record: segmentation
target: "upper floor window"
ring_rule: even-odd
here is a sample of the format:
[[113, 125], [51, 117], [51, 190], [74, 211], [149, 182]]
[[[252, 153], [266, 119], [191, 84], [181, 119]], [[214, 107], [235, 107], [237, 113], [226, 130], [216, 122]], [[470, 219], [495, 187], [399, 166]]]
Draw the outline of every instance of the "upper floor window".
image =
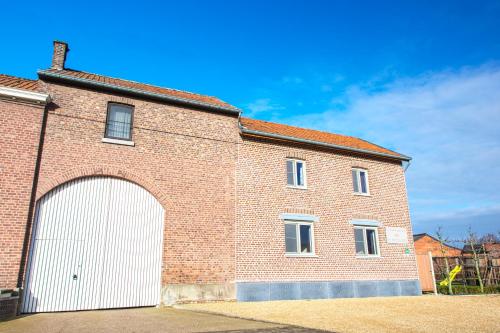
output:
[[355, 240], [356, 256], [379, 256], [378, 241], [377, 227], [367, 227], [357, 226], [354, 228], [355, 236]]
[[305, 162], [301, 160], [291, 159], [287, 159], [287, 185], [293, 187], [306, 188], [305, 167]]
[[109, 103], [108, 106], [107, 118], [106, 122], [105, 137], [107, 138], [123, 140], [132, 140], [132, 123], [133, 107], [129, 105], [114, 103]]
[[353, 189], [355, 194], [362, 194], [367, 195], [369, 194], [368, 179], [368, 174], [366, 170], [364, 169], [354, 168], [352, 169]]

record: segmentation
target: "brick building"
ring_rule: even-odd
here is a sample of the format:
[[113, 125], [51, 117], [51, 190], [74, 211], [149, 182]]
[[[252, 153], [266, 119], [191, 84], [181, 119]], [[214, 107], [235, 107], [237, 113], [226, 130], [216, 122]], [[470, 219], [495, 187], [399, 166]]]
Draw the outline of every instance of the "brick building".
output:
[[185, 301], [222, 299], [253, 300], [411, 295], [419, 294], [419, 287], [408, 207], [403, 164], [410, 158], [360, 139], [244, 118], [239, 109], [216, 98], [73, 70], [64, 67], [69, 45], [54, 41], [52, 67], [38, 72], [38, 81], [0, 75], [0, 228], [0, 288], [20, 288], [23, 293], [21, 311], [26, 312], [56, 311], [153, 305]]

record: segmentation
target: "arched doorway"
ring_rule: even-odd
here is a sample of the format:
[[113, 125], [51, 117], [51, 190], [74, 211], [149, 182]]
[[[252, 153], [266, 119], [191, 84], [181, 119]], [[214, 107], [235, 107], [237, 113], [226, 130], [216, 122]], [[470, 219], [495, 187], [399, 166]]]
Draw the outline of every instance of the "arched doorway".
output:
[[88, 177], [74, 180], [57, 187], [42, 197], [37, 204], [22, 307], [24, 313], [146, 306], [159, 305], [160, 297], [164, 209], [157, 199], [146, 190], [137, 184], [121, 179], [109, 177]]

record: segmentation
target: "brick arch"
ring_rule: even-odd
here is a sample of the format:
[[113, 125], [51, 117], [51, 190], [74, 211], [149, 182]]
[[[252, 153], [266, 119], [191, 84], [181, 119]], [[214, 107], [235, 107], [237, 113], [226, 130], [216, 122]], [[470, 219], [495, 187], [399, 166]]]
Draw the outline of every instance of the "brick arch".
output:
[[37, 189], [36, 198], [37, 201], [48, 192], [61, 185], [72, 180], [80, 178], [96, 176], [105, 176], [123, 179], [137, 184], [145, 189], [155, 197], [166, 210], [167, 208], [167, 197], [160, 188], [143, 177], [118, 167], [106, 166], [97, 167], [76, 168], [59, 174], [39, 182]]

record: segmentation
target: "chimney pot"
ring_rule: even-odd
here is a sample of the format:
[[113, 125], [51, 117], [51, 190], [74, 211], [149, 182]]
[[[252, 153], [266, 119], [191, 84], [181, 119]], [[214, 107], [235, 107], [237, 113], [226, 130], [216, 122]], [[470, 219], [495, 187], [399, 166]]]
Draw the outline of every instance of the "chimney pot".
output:
[[69, 48], [67, 43], [65, 42], [55, 40], [53, 43], [54, 46], [53, 51], [52, 64], [51, 68], [54, 69], [61, 70], [65, 68], [65, 63], [67, 52], [69, 52]]

